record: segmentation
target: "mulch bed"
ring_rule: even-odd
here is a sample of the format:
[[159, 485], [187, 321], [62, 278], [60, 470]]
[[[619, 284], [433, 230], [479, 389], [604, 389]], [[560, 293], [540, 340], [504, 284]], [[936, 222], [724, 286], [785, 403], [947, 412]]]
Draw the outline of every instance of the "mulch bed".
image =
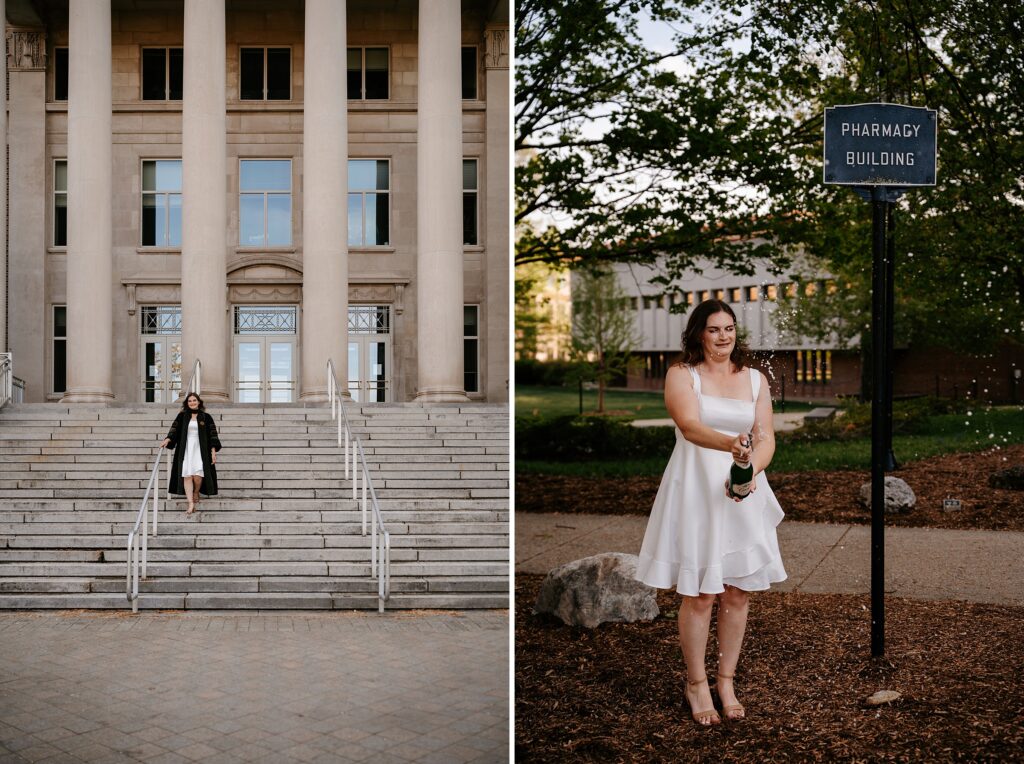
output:
[[[753, 595], [744, 647], [736, 678], [739, 699], [747, 706], [747, 719], [702, 730], [691, 721], [683, 693], [685, 677], [677, 640], [678, 595], [662, 590], [657, 599], [663, 615], [649, 623], [603, 625], [593, 630], [565, 626], [554, 617], [533, 615], [532, 608], [542, 576], [516, 574], [515, 736], [516, 762], [656, 762], [879, 761], [934, 762], [959, 761], [1007, 762], [1024, 760], [1024, 608], [952, 602], [923, 602], [892, 598], [886, 601], [886, 657], [875, 660], [870, 657], [870, 618], [868, 597], [774, 592]], [[891, 704], [870, 709], [863, 700], [880, 689], [897, 690], [903, 697]], [[708, 656], [717, 653], [713, 620]]]
[[[995, 471], [1024, 463], [1024, 444], [984, 452], [946, 455], [909, 463], [891, 474], [906, 481], [917, 496], [917, 504], [908, 514], [887, 516], [886, 523], [891, 526], [1006, 530], [1024, 530], [1024, 491], [990, 488], [987, 479]], [[649, 515], [661, 477], [611, 478], [586, 478], [532, 474], [516, 476], [515, 511]], [[768, 470], [769, 481], [788, 519], [813, 522], [870, 523], [870, 513], [857, 502], [859, 487], [871, 479], [868, 471], [818, 471], [794, 473], [776, 473]], [[942, 509], [942, 500], [953, 497], [961, 501], [960, 511], [947, 512]]]

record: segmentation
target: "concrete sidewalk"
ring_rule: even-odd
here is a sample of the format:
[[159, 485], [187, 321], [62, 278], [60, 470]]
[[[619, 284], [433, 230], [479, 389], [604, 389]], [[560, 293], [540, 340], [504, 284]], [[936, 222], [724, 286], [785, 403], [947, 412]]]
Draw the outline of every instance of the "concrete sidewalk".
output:
[[281, 762], [507, 762], [509, 753], [508, 611], [362, 613], [344, 612], [253, 615], [242, 613], [126, 613], [67, 611], [1, 613], [0, 621], [0, 762]]
[[[918, 528], [887, 528], [885, 541], [886, 559], [886, 592], [892, 595], [920, 599], [951, 599], [993, 604], [1024, 605], [1024, 532], [945, 530]], [[870, 591], [870, 526], [807, 523], [784, 521], [777, 530], [788, 578], [772, 590], [820, 593], [865, 594]], [[600, 552], [638, 553], [648, 518], [636, 516], [515, 513], [515, 567], [517, 573], [544, 573], [561, 564]]]

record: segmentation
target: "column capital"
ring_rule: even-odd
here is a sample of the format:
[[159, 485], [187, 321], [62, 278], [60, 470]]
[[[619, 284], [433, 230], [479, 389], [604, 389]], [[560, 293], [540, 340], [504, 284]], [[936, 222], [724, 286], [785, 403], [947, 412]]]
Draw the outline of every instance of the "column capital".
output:
[[486, 69], [509, 69], [509, 26], [488, 26], [485, 30], [485, 52], [484, 61]]

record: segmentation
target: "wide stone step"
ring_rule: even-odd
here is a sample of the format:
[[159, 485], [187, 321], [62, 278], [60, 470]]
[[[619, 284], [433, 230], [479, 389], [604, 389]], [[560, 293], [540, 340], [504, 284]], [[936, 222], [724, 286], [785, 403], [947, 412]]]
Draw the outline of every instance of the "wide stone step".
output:
[[[283, 593], [261, 592], [225, 593], [206, 592], [185, 594], [152, 593], [139, 596], [138, 605], [140, 610], [321, 610], [376, 609], [378, 600], [376, 593], [333, 594], [329, 593]], [[0, 609], [13, 610], [60, 609], [124, 609], [130, 606], [123, 591], [116, 593], [0, 594]], [[445, 609], [508, 608], [508, 595], [499, 593], [410, 593], [394, 592], [384, 609]]]
[[[326, 405], [218, 405], [212, 412], [226, 446], [219, 459], [221, 494], [205, 501], [199, 514], [186, 519], [181, 496], [163, 502], [158, 536], [149, 536], [149, 578], [143, 582], [141, 607], [269, 610], [377, 607], [376, 584], [370, 577], [371, 536], [362, 536], [361, 500], [352, 498], [351, 481], [345, 479], [336, 426]], [[0, 608], [128, 608], [123, 592], [128, 553], [125, 547], [154, 459], [161, 456], [161, 477], [167, 459], [155, 448], [179, 410], [179, 405], [100, 404], [96, 405], [18, 404], [0, 410]], [[360, 440], [392, 541], [392, 607], [507, 607], [509, 572], [508, 408], [484, 404], [425, 406], [417, 404], [347, 405], [348, 419]]]

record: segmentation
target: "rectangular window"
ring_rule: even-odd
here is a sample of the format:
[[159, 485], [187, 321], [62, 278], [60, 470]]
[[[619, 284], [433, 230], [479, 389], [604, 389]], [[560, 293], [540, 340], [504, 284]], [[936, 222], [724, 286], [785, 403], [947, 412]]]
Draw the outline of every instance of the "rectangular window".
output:
[[479, 392], [479, 307], [474, 305], [465, 305], [464, 310], [464, 381], [466, 393]]
[[467, 245], [475, 245], [479, 243], [478, 236], [478, 178], [477, 169], [478, 163], [476, 159], [463, 159], [463, 243]]
[[270, 160], [240, 160], [239, 246], [290, 246], [292, 241], [291, 212], [291, 191], [292, 185], [291, 160], [287, 159]]
[[710, 298], [710, 294], [709, 290], [700, 290], [700, 301], [703, 302]]
[[389, 98], [389, 50], [385, 47], [352, 47], [347, 49], [347, 81], [348, 89], [347, 96], [349, 100], [385, 100]]
[[787, 298], [795, 298], [797, 295], [797, 285], [795, 282], [785, 283], [782, 287]]
[[348, 330], [350, 334], [390, 334], [390, 308], [386, 305], [361, 305], [348, 307]]
[[765, 300], [770, 301], [776, 301], [778, 294], [778, 289], [776, 285], [772, 284], [765, 286]]
[[473, 100], [477, 99], [477, 85], [478, 79], [477, 70], [478, 50], [476, 46], [462, 46], [461, 53], [462, 100]]
[[68, 101], [69, 66], [69, 49], [66, 47], [59, 47], [54, 49], [54, 101]]
[[746, 289], [746, 300], [749, 302], [757, 302], [760, 296], [759, 293], [759, 288], [756, 286], [747, 286]]
[[53, 207], [54, 227], [53, 246], [58, 247], [67, 247], [67, 160], [55, 160], [54, 165], [54, 200]]
[[67, 335], [66, 306], [62, 305], [53, 305], [53, 368], [52, 389], [54, 393], [64, 393], [66, 389], [66, 339]]
[[182, 202], [181, 194], [182, 180], [182, 169], [181, 160], [154, 160], [143, 161], [142, 206], [142, 246], [181, 247]]
[[796, 352], [796, 366], [795, 373], [796, 381], [817, 384], [827, 384], [832, 380], [831, 351], [813, 350], [805, 350]]
[[724, 301], [725, 297], [725, 289], [715, 289], [714, 292], [714, 298], [717, 300]]
[[733, 303], [739, 303], [742, 301], [740, 288], [729, 288], [729, 301]]
[[290, 48], [267, 47], [263, 48], [249, 47], [241, 47], [240, 52], [240, 100], [287, 100], [291, 99], [290, 88], [291, 67]]
[[182, 100], [183, 82], [183, 48], [142, 48], [142, 100]]
[[686, 305], [690, 306], [694, 305], [695, 299], [695, 292], [685, 292], [685, 301]]
[[348, 162], [348, 242], [350, 246], [383, 246], [390, 244], [389, 217], [389, 160], [351, 159]]

